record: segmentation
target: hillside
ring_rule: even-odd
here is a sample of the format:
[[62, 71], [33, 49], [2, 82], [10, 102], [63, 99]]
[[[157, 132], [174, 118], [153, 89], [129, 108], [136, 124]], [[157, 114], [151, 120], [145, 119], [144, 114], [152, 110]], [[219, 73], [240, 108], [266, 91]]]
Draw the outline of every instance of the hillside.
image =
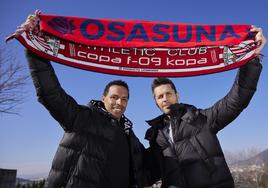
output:
[[268, 188], [268, 149], [267, 149], [253, 157], [249, 158], [249, 159], [237, 162], [231, 165], [230, 164], [230, 169], [235, 181], [236, 188]]

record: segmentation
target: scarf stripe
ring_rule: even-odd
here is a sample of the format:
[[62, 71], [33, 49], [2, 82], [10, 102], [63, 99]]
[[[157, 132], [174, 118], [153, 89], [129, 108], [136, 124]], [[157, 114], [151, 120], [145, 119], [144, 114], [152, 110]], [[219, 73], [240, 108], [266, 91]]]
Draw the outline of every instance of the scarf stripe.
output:
[[43, 57], [56, 62], [70, 66], [91, 71], [118, 75], [151, 77], [164, 76], [168, 77], [191, 76], [214, 73], [233, 69], [241, 66], [251, 59], [255, 57], [254, 53], [257, 46], [254, 41], [254, 34], [249, 32], [251, 25], [196, 25], [160, 22], [132, 21], [115, 20], [91, 19], [45, 15], [40, 14], [40, 30], [39, 34], [34, 34], [29, 31], [25, 31], [16, 38], [27, 48]]

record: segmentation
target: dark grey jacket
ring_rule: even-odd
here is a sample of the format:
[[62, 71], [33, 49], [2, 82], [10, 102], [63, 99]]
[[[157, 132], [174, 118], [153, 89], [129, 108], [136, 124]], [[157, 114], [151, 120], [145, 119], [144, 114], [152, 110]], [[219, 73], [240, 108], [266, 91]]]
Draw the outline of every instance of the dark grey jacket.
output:
[[[240, 68], [232, 88], [226, 96], [211, 107], [206, 109], [197, 109], [196, 107], [184, 104], [186, 111], [180, 119], [173, 111], [174, 116], [170, 119], [174, 135], [174, 144], [177, 160], [183, 169], [184, 174], [178, 178], [184, 178], [186, 182], [187, 188], [230, 188], [234, 187], [234, 182], [224, 157], [220, 144], [216, 135], [217, 133], [235, 119], [249, 103], [255, 91], [262, 67], [257, 57]], [[155, 178], [160, 177], [163, 170], [163, 157], [160, 148], [155, 141], [158, 129], [162, 129], [165, 115], [162, 115], [147, 122], [152, 127], [147, 130], [145, 138], [149, 140], [151, 148], [154, 152], [156, 166], [155, 169]]]
[[[119, 129], [118, 122], [105, 110], [100, 102], [92, 102], [90, 106], [86, 106], [80, 105], [62, 89], [51, 65], [49, 61], [27, 52], [26, 55], [28, 59], [31, 74], [36, 90], [39, 102], [43, 104], [54, 118], [57, 120], [65, 132], [63, 137], [60, 143], [53, 161], [51, 170], [47, 180], [47, 187], [52, 187], [59, 188], [63, 187], [74, 188], [106, 188], [111, 186], [106, 185], [107, 181], [105, 177], [105, 171], [109, 162], [107, 160], [112, 148], [112, 143], [116, 137], [116, 133]], [[143, 153], [145, 150], [143, 146], [135, 135], [132, 130], [131, 122], [126, 118], [122, 117], [121, 124], [129, 124], [130, 128], [127, 138], [128, 142], [130, 167], [132, 169], [130, 173], [131, 175], [130, 179], [131, 183], [137, 187], [143, 187], [146, 177], [143, 173]], [[128, 156], [121, 156], [122, 154], [118, 152], [118, 158]], [[116, 166], [124, 165], [119, 162]]]

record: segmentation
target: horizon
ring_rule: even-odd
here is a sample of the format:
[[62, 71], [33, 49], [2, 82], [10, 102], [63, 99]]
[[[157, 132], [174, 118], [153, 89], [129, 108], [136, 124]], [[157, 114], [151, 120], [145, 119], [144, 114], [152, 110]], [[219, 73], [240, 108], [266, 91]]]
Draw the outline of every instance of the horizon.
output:
[[[249, 151], [237, 151], [237, 153], [232, 153], [232, 155], [234, 155], [238, 154], [242, 152], [244, 153], [251, 152], [247, 157], [242, 157], [242, 159], [235, 162], [230, 163], [226, 162], [228, 163], [228, 167], [230, 165], [232, 166], [238, 163], [242, 162], [247, 161], [252, 158], [254, 158], [258, 156], [263, 153], [267, 153], [268, 152], [268, 148], [264, 150], [260, 151], [254, 150], [256, 151], [252, 152], [250, 151], [251, 147], [250, 149], [249, 147]], [[18, 177], [16, 178], [20, 178], [22, 179], [34, 181], [38, 180], [42, 180], [42, 179], [46, 178], [49, 172], [50, 171], [45, 171], [47, 172], [40, 172], [35, 174], [29, 173], [24, 174], [23, 177], [16, 176]], [[11, 170], [17, 170], [18, 173], [18, 170], [16, 169], [8, 169]], [[230, 152], [228, 151], [224, 151], [224, 153]], [[228, 157], [227, 155], [226, 159], [228, 162]], [[258, 152], [259, 153], [254, 153], [254, 152]]]

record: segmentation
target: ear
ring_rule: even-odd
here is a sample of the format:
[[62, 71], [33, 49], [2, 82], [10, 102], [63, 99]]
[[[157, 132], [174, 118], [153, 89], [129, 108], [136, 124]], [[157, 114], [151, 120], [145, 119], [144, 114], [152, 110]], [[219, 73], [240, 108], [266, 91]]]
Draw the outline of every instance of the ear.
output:
[[104, 102], [105, 98], [104, 94], [102, 97], [102, 102]]
[[178, 104], [180, 99], [179, 93], [176, 93], [177, 101]]
[[158, 108], [160, 107], [158, 105], [155, 99], [155, 103]]
[[157, 103], [155, 96], [156, 95], [153, 95], [154, 101], [157, 107], [161, 110], [158, 104]]

